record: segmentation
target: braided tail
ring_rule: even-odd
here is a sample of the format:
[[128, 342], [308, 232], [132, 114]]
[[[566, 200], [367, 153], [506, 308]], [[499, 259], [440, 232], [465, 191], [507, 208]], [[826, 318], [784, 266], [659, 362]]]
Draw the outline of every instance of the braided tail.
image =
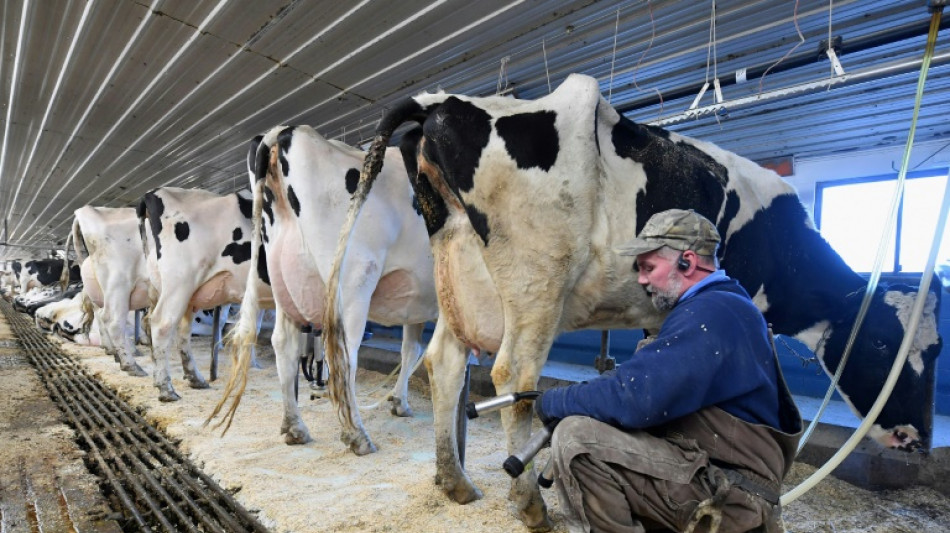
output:
[[327, 285], [327, 298], [323, 327], [324, 347], [326, 360], [330, 370], [329, 374], [328, 389], [330, 398], [336, 407], [338, 416], [345, 430], [356, 430], [353, 421], [353, 409], [357, 405], [355, 396], [348, 386], [348, 378], [350, 371], [349, 351], [346, 342], [346, 333], [342, 318], [340, 275], [350, 238], [354, 229], [356, 220], [372, 186], [382, 167], [391, 132], [377, 134], [364, 160], [357, 188], [352, 197], [350, 206], [340, 234]]
[[257, 273], [253, 266], [258, 264], [261, 245], [261, 234], [263, 195], [263, 180], [257, 180], [253, 188], [253, 201], [251, 250], [252, 252], [245, 292], [241, 305], [238, 323], [226, 336], [224, 340], [231, 359], [230, 374], [222, 392], [222, 397], [204, 423], [205, 427], [220, 413], [228, 399], [233, 394], [231, 403], [221, 420], [213, 427], [217, 428], [223, 425], [222, 436], [228, 431], [246, 388], [252, 352], [257, 342], [257, 318], [259, 310], [259, 301]]

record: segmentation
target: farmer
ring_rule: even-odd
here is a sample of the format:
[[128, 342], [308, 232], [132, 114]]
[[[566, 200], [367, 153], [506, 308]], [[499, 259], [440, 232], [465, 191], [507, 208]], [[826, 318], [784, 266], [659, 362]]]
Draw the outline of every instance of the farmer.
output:
[[712, 222], [692, 211], [674, 209], [652, 215], [636, 239], [616, 250], [622, 255], [634, 256], [638, 279], [659, 311], [670, 312], [655, 337], [643, 342], [631, 359], [610, 372], [587, 382], [546, 390], [534, 403], [539, 418], [553, 431], [552, 446], [559, 499], [574, 530], [606, 532], [640, 532], [662, 528], [684, 531], [704, 530], [783, 532], [779, 500], [781, 482], [790, 469], [802, 428], [801, 418], [782, 377], [768, 326], [745, 290], [718, 267], [716, 251], [721, 238]]

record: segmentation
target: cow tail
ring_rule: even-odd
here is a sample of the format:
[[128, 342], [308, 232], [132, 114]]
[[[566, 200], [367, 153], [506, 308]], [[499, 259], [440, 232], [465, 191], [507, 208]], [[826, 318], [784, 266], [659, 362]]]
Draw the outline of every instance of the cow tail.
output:
[[70, 242], [74, 242], [74, 247], [76, 251], [77, 260], [77, 264], [81, 264], [82, 260], [79, 254], [79, 247], [75, 244], [77, 240], [76, 236], [79, 230], [78, 218], [74, 218], [71, 231], [67, 236], [64, 248], [64, 267], [59, 282], [61, 290], [65, 292], [69, 283], [69, 264], [68, 259]]
[[384, 116], [377, 129], [376, 135], [364, 159], [357, 187], [351, 198], [350, 206], [340, 233], [327, 284], [327, 296], [323, 326], [324, 349], [329, 371], [328, 389], [329, 395], [337, 410], [338, 417], [345, 431], [354, 431], [353, 412], [357, 405], [354, 392], [348, 385], [348, 377], [351, 370], [342, 310], [342, 291], [340, 277], [348, 246], [357, 218], [374, 182], [382, 168], [389, 141], [396, 128], [404, 122], [418, 116], [422, 109], [413, 99], [407, 99]]
[[94, 313], [95, 309], [91, 300], [84, 291], [81, 294], [81, 309], [83, 313], [83, 322], [80, 329], [81, 333], [88, 335], [90, 332], [92, 324], [94, 320]]
[[257, 318], [259, 311], [258, 273], [254, 266], [258, 264], [261, 245], [261, 234], [263, 195], [263, 180], [259, 180], [254, 183], [253, 192], [251, 253], [250, 266], [245, 291], [241, 304], [238, 322], [225, 337], [224, 344], [230, 356], [231, 364], [229, 376], [222, 392], [221, 398], [210, 415], [204, 423], [205, 426], [220, 413], [228, 399], [233, 393], [233, 398], [230, 405], [220, 421], [214, 427], [224, 426], [222, 432], [223, 436], [229, 429], [246, 387], [252, 352], [257, 342]]

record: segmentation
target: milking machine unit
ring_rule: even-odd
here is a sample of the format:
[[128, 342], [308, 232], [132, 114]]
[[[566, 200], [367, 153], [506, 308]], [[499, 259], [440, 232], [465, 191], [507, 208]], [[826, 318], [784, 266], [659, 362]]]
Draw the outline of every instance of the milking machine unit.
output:
[[[522, 448], [507, 458], [503, 465], [504, 470], [513, 478], [520, 476], [539, 451], [549, 443], [551, 436], [551, 430], [544, 426], [534, 433]], [[528, 399], [533, 400], [541, 395], [541, 391], [525, 391], [525, 392], [505, 394], [479, 402], [469, 402], [466, 406], [466, 414], [469, 419], [476, 419], [479, 415], [495, 411], [512, 405], [519, 401]], [[553, 458], [549, 460], [539, 474], [538, 482], [541, 487], [548, 488], [553, 484]]]

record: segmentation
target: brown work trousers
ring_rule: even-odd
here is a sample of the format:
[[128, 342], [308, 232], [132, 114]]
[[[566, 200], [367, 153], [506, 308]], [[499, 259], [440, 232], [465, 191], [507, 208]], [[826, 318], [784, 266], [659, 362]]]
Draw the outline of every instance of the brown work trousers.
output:
[[[710, 475], [715, 466], [709, 465], [707, 453], [688, 440], [674, 442], [653, 436], [645, 431], [624, 431], [590, 418], [574, 416], [562, 420], [556, 428], [551, 443], [559, 501], [571, 531], [612, 532], [683, 531], [690, 522], [698, 505], [714, 494], [715, 484]], [[721, 533], [774, 530], [766, 525], [780, 523], [779, 508], [739, 488], [729, 487], [722, 506]], [[707, 532], [710, 521], [708, 517], [702, 520], [694, 531]]]

